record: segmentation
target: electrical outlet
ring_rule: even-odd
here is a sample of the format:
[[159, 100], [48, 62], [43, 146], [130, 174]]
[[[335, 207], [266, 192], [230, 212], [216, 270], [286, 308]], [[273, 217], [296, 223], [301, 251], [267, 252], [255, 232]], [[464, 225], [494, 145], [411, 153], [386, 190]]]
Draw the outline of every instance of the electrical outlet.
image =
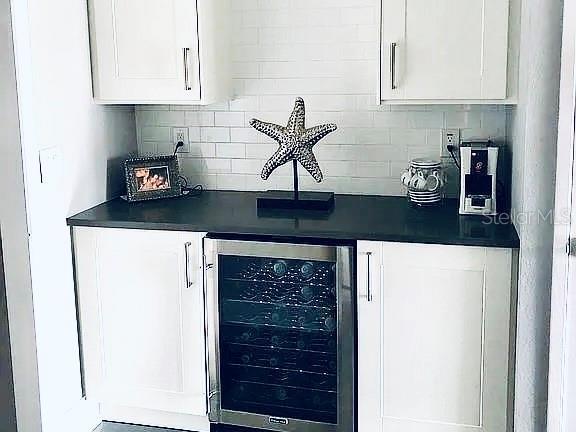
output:
[[460, 144], [460, 129], [444, 129], [443, 132], [442, 142], [441, 157], [444, 158], [449, 158], [451, 157], [450, 153], [447, 148], [450, 145], [454, 146], [456, 152]]
[[172, 127], [172, 142], [175, 148], [178, 142], [182, 142], [184, 145], [178, 149], [177, 153], [189, 153], [190, 151], [189, 132], [188, 128], [182, 127]]

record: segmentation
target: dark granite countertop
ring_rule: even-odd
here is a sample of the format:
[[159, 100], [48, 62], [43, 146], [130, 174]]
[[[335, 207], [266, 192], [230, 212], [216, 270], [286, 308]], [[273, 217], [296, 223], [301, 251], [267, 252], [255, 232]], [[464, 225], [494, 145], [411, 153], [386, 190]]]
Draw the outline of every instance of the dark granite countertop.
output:
[[297, 213], [286, 211], [271, 211], [259, 212], [256, 207], [257, 192], [205, 191], [201, 195], [153, 201], [130, 203], [118, 199], [107, 202], [68, 218], [67, 223], [72, 226], [189, 231], [207, 232], [219, 235], [246, 235], [339, 240], [366, 240], [512, 248], [519, 248], [519, 238], [512, 224], [499, 222], [493, 218], [478, 216], [459, 216], [457, 200], [447, 200], [442, 207], [423, 209], [412, 207], [404, 197], [365, 196], [355, 195], [336, 195], [334, 210], [330, 213]]

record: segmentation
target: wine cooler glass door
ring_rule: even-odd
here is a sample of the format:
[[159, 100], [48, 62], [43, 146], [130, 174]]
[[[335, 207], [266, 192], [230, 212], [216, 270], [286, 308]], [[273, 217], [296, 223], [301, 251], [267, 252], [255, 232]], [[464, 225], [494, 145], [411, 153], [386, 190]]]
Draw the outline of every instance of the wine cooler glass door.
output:
[[337, 247], [213, 240], [208, 239], [206, 245], [207, 267], [206, 302], [209, 319], [210, 419], [215, 422], [284, 431], [314, 430], [323, 431], [349, 431], [353, 424], [354, 359], [351, 290], [351, 248]]

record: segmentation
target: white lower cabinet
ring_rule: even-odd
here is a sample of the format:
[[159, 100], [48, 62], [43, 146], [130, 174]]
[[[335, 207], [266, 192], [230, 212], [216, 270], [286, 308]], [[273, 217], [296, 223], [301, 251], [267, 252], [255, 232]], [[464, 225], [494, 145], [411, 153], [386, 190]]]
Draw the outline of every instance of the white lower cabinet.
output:
[[85, 388], [86, 398], [100, 403], [103, 419], [156, 426], [198, 430], [208, 430], [204, 338], [204, 319], [201, 246], [203, 233], [84, 228], [74, 228], [74, 237]]
[[508, 423], [509, 385], [510, 300], [513, 283], [513, 251], [509, 249], [435, 245], [369, 242], [358, 242], [358, 368], [359, 432], [506, 432]]

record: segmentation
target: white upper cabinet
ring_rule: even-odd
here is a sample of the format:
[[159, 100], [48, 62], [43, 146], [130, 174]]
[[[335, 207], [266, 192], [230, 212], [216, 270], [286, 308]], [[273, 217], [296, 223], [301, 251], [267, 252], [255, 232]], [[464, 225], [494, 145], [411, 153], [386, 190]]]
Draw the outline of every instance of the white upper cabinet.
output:
[[94, 98], [100, 103], [172, 103], [201, 104], [214, 102], [227, 96], [229, 85], [227, 74], [227, 39], [226, 9], [223, 0], [112, 0], [89, 0]]
[[358, 242], [358, 362], [359, 432], [505, 432], [509, 419], [510, 300], [513, 289], [513, 250], [473, 247], [367, 242]]
[[387, 101], [406, 101], [411, 104], [420, 101], [493, 101], [504, 100], [508, 97], [509, 65], [508, 66], [510, 0], [382, 0], [382, 48], [381, 99]]

